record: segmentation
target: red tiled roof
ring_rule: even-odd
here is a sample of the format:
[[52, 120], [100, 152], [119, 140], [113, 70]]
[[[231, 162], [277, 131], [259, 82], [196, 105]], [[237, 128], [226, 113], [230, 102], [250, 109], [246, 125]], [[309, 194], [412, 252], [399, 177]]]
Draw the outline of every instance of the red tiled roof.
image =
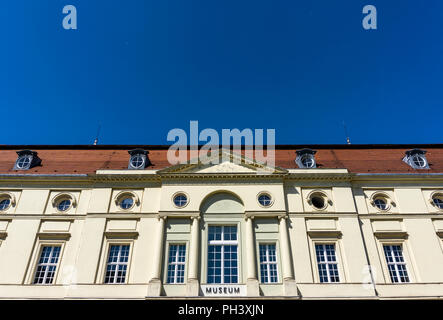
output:
[[[105, 146], [101, 145], [95, 146], [10, 146], [0, 145], [0, 174], [91, 174], [100, 169], [127, 169], [129, 157], [128, 151], [137, 148], [142, 148], [149, 151], [149, 158], [152, 164], [148, 169], [162, 169], [170, 166], [167, 157], [168, 146]], [[443, 144], [433, 144], [431, 145], [313, 145], [309, 146], [281, 145], [276, 146], [276, 166], [288, 169], [298, 168], [295, 162], [296, 155], [295, 151], [307, 147], [317, 151], [316, 156], [318, 168], [345, 168], [354, 173], [443, 173]], [[406, 151], [414, 148], [419, 148], [427, 151], [426, 155], [430, 166], [430, 170], [415, 170], [402, 161]], [[28, 149], [38, 152], [38, 157], [42, 160], [41, 165], [25, 171], [12, 169], [17, 158], [17, 151]]]

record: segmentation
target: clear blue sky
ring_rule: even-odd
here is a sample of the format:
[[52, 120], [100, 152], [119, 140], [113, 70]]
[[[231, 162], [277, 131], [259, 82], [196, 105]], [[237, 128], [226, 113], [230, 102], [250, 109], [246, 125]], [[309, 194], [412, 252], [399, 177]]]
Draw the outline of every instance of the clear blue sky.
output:
[[[312, 144], [345, 143], [342, 121], [346, 122], [352, 143], [441, 143], [443, 110], [443, 1], [379, 0], [317, 1], [273, 0], [105, 0], [3, 0], [0, 5], [0, 107], [4, 116], [0, 127], [0, 144], [92, 144], [98, 127], [101, 122], [100, 144], [168, 144], [166, 137], [169, 130], [176, 127], [189, 131], [189, 120], [198, 120], [200, 128], [214, 128], [220, 132], [224, 128], [275, 128], [276, 142], [282, 144]], [[362, 7], [367, 4], [376, 5], [378, 13], [378, 30], [365, 31], [362, 27]], [[78, 30], [62, 29], [63, 5], [76, 5], [78, 17]]]

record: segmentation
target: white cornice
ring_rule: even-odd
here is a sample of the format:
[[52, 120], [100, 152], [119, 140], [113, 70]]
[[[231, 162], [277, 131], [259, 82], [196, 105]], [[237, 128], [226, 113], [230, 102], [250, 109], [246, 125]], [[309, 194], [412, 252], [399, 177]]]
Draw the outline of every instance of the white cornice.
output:
[[202, 180], [213, 181], [219, 179], [223, 180], [228, 179], [240, 181], [241, 180], [277, 180], [288, 181], [292, 180], [315, 181], [338, 181], [361, 182], [417, 182], [417, 184], [423, 184], [423, 182], [443, 182], [443, 173], [348, 173], [346, 169], [292, 169], [288, 172], [270, 173], [259, 172], [247, 173], [223, 172], [216, 173], [182, 172], [163, 172], [152, 170], [147, 171], [139, 170], [103, 170], [96, 174], [0, 174], [0, 183], [27, 183], [47, 182], [61, 183], [65, 182], [70, 183], [102, 183], [135, 182], [157, 182], [175, 180], [188, 180], [195, 181]]

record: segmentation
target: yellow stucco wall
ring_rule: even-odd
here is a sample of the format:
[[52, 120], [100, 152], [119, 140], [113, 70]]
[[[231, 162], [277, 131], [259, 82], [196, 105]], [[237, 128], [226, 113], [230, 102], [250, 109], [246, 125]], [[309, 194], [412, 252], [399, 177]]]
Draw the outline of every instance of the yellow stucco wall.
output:
[[[258, 251], [259, 243], [275, 243], [277, 248], [278, 282], [273, 284], [259, 284], [259, 295], [299, 298], [418, 298], [422, 297], [435, 298], [443, 296], [443, 253], [442, 249], [443, 213], [430, 203], [432, 193], [443, 188], [443, 178], [421, 179], [419, 175], [406, 178], [399, 176], [355, 176], [343, 170], [314, 169], [310, 170], [293, 170], [286, 175], [253, 176], [217, 173], [197, 177], [194, 172], [181, 176], [157, 175], [154, 170], [142, 177], [133, 178], [131, 173], [125, 170], [114, 172], [104, 170], [96, 176], [74, 181], [56, 175], [39, 181], [17, 177], [15, 181], [0, 179], [0, 193], [14, 194], [15, 204], [0, 214], [0, 298], [122, 298], [145, 299], [149, 294], [155, 275], [156, 265], [160, 264], [160, 294], [173, 297], [190, 295], [187, 283], [192, 217], [200, 217], [198, 233], [198, 284], [205, 284], [207, 271], [207, 225], [238, 225], [239, 283], [253, 286], [253, 279], [248, 279], [248, 251], [253, 250], [258, 281], [260, 277]], [[128, 268], [125, 284], [103, 284], [109, 243], [127, 243], [131, 245]], [[41, 244], [60, 244], [62, 248], [54, 283], [50, 285], [32, 285]], [[314, 243], [332, 243], [336, 244], [340, 283], [319, 283]], [[382, 244], [401, 243], [411, 283], [392, 284], [390, 279], [382, 249]], [[185, 284], [165, 284], [166, 277], [168, 245], [172, 243], [184, 243], [186, 247]], [[204, 213], [203, 204], [214, 196], [222, 193], [238, 198], [241, 204], [241, 209], [229, 201]], [[290, 291], [290, 279], [284, 279], [284, 252], [282, 235], [286, 231], [289, 237], [289, 261], [297, 291]], [[68, 192], [77, 204], [64, 213], [58, 212], [53, 205], [54, 197]], [[388, 212], [380, 212], [371, 203], [371, 195], [382, 191], [393, 203]], [[140, 200], [131, 210], [121, 210], [116, 201], [120, 192], [130, 192]], [[329, 202], [324, 210], [315, 210], [309, 202], [309, 195], [317, 191], [323, 192]], [[190, 202], [181, 210], [173, 204], [172, 197], [179, 192], [185, 192]], [[262, 191], [272, 195], [273, 204], [267, 208], [260, 206], [256, 198]], [[249, 247], [246, 217], [253, 217], [253, 248]], [[161, 261], [155, 260], [160, 237], [164, 240], [161, 249]], [[282, 230], [281, 219], [286, 219], [287, 230]], [[372, 284], [368, 283], [372, 277], [376, 281]], [[340, 177], [330, 178], [336, 172]], [[373, 274], [367, 272], [369, 264]]]

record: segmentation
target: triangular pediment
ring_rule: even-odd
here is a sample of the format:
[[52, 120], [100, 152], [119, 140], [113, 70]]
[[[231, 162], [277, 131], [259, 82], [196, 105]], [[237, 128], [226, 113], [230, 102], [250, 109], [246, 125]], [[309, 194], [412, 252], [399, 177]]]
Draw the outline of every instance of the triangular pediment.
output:
[[183, 164], [178, 164], [158, 171], [158, 173], [165, 174], [169, 173], [174, 174], [180, 173], [185, 174], [279, 174], [286, 173], [287, 170], [258, 163], [242, 155], [223, 150], [220, 150], [213, 155], [208, 157], [203, 160], [199, 159], [193, 159]]
[[228, 161], [224, 161], [217, 164], [201, 164], [194, 167], [188, 169], [186, 172], [191, 173], [255, 173], [257, 170], [252, 169], [244, 165], [239, 164]]

